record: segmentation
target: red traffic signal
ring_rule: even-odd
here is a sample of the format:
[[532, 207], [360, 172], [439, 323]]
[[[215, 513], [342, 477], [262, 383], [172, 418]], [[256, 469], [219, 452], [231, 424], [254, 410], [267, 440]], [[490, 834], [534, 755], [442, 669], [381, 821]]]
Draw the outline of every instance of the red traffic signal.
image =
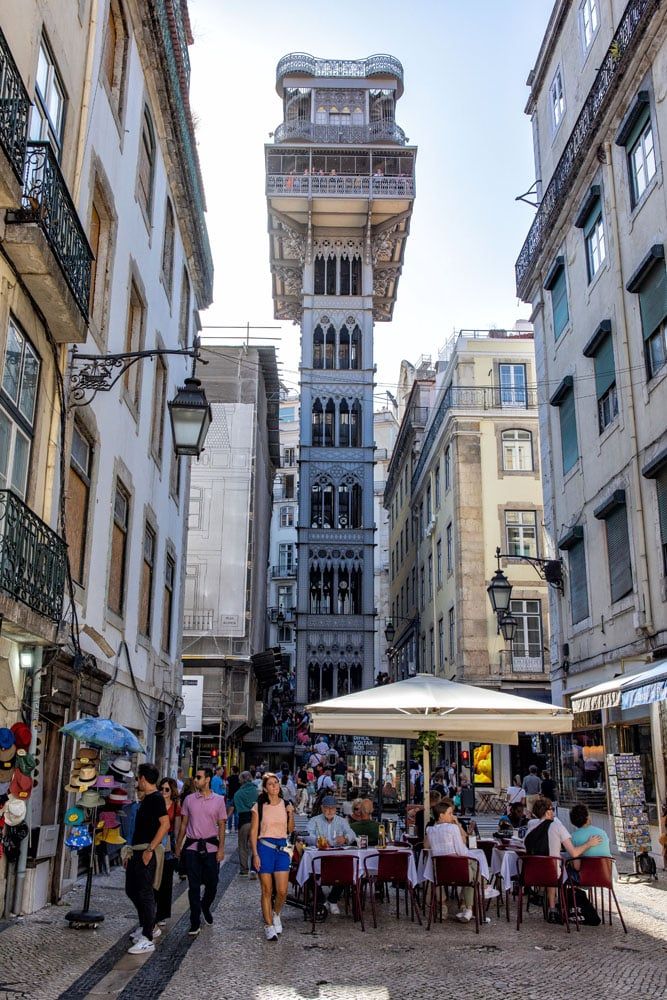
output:
[[216, 758], [218, 757], [218, 750], [217, 748], [213, 748], [211, 751], [211, 757]]
[[470, 755], [468, 750], [460, 750], [460, 757], [462, 764], [468, 764], [470, 759]]

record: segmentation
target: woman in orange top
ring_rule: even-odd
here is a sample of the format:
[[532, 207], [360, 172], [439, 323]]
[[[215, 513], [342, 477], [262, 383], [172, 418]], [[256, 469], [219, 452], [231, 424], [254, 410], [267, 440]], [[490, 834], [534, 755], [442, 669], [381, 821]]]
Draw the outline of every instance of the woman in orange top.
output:
[[[261, 885], [261, 905], [265, 926], [266, 940], [275, 940], [282, 931], [280, 912], [287, 896], [289, 871], [291, 859], [286, 849], [287, 838], [294, 828], [294, 810], [292, 804], [284, 801], [280, 781], [274, 773], [266, 772], [262, 779], [262, 790], [251, 812], [250, 841], [254, 868], [258, 871]], [[275, 885], [275, 901], [271, 903]]]

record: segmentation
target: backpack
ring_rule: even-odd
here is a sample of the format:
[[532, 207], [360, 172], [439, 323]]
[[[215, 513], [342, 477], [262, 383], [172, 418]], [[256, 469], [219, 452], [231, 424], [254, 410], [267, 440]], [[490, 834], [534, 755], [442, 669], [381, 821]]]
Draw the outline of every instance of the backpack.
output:
[[640, 874], [657, 880], [657, 868], [655, 860], [647, 851], [643, 851], [635, 856], [635, 865], [637, 874]]
[[597, 926], [602, 922], [596, 908], [583, 890], [578, 888], [574, 890], [574, 901], [570, 900], [569, 912], [568, 917], [570, 921], [574, 921], [578, 918], [579, 922], [589, 926]]
[[524, 843], [527, 854], [532, 855], [549, 856], [550, 852], [549, 845], [549, 829], [553, 820], [544, 820], [526, 834], [524, 839]]

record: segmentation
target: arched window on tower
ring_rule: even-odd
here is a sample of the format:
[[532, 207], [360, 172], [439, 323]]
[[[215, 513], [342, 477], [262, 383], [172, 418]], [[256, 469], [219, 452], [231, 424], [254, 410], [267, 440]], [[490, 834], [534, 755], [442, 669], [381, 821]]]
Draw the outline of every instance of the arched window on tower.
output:
[[335, 366], [335, 352], [336, 334], [334, 326], [331, 323], [326, 330], [324, 344], [324, 368], [329, 369], [333, 369]]
[[326, 274], [326, 266], [324, 257], [320, 255], [316, 257], [314, 265], [314, 295], [321, 295], [325, 294], [326, 282], [325, 278]]
[[351, 294], [351, 264], [349, 256], [343, 255], [340, 260], [340, 287], [339, 294], [347, 296]]
[[350, 368], [357, 370], [361, 369], [362, 365], [361, 331], [358, 325], [355, 325], [351, 337], [350, 362]]
[[344, 323], [339, 332], [338, 368], [342, 369], [350, 369], [350, 335], [347, 327]]
[[335, 255], [330, 255], [327, 260], [326, 265], [326, 295], [331, 296], [336, 296], [336, 269], [337, 261]]
[[360, 614], [362, 605], [362, 572], [361, 568], [356, 568], [351, 571], [349, 580], [350, 590], [349, 613], [354, 614]]
[[335, 423], [335, 405], [333, 399], [327, 399], [324, 415], [324, 439], [323, 443], [324, 447], [334, 447], [335, 443], [334, 429]]
[[350, 672], [350, 693], [353, 693], [362, 689], [362, 665], [358, 662], [351, 665]]
[[341, 614], [352, 613], [350, 606], [350, 574], [346, 568], [340, 567], [338, 574], [338, 590], [336, 604], [336, 613]]
[[347, 401], [343, 399], [340, 404], [339, 411], [339, 447], [350, 447], [350, 409]]
[[352, 405], [350, 416], [350, 439], [349, 443], [351, 447], [361, 447], [361, 432], [362, 416], [361, 405], [359, 401], [355, 400]]
[[341, 484], [338, 488], [338, 500], [337, 523], [338, 528], [346, 528], [350, 527], [350, 493], [348, 484]]
[[325, 614], [334, 614], [334, 577], [333, 568], [329, 567], [324, 570], [322, 574], [322, 593], [321, 612]]
[[311, 435], [312, 446], [321, 447], [323, 444], [323, 408], [320, 400], [316, 398], [312, 408]]
[[352, 485], [351, 493], [350, 516], [350, 528], [362, 528], [362, 489], [360, 484], [356, 483]]
[[320, 614], [322, 603], [322, 574], [320, 568], [311, 568], [309, 576], [309, 599], [310, 597], [309, 609], [311, 614]]
[[324, 335], [321, 325], [318, 324], [315, 328], [313, 336], [313, 369], [322, 369], [324, 366]]
[[362, 262], [360, 256], [354, 256], [351, 261], [350, 295], [362, 295]]

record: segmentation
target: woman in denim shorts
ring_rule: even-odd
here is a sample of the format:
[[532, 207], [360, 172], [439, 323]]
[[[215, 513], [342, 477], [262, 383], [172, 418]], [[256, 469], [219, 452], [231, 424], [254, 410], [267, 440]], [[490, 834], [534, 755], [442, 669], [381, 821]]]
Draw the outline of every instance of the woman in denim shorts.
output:
[[[280, 913], [286, 898], [288, 887], [288, 878], [291, 858], [286, 849], [288, 835], [294, 830], [294, 810], [291, 803], [286, 803], [283, 797], [280, 781], [274, 773], [266, 772], [262, 779], [262, 790], [251, 812], [250, 841], [254, 868], [259, 874], [261, 889], [261, 905], [267, 941], [275, 941], [283, 931]], [[275, 900], [271, 902], [275, 889]]]

